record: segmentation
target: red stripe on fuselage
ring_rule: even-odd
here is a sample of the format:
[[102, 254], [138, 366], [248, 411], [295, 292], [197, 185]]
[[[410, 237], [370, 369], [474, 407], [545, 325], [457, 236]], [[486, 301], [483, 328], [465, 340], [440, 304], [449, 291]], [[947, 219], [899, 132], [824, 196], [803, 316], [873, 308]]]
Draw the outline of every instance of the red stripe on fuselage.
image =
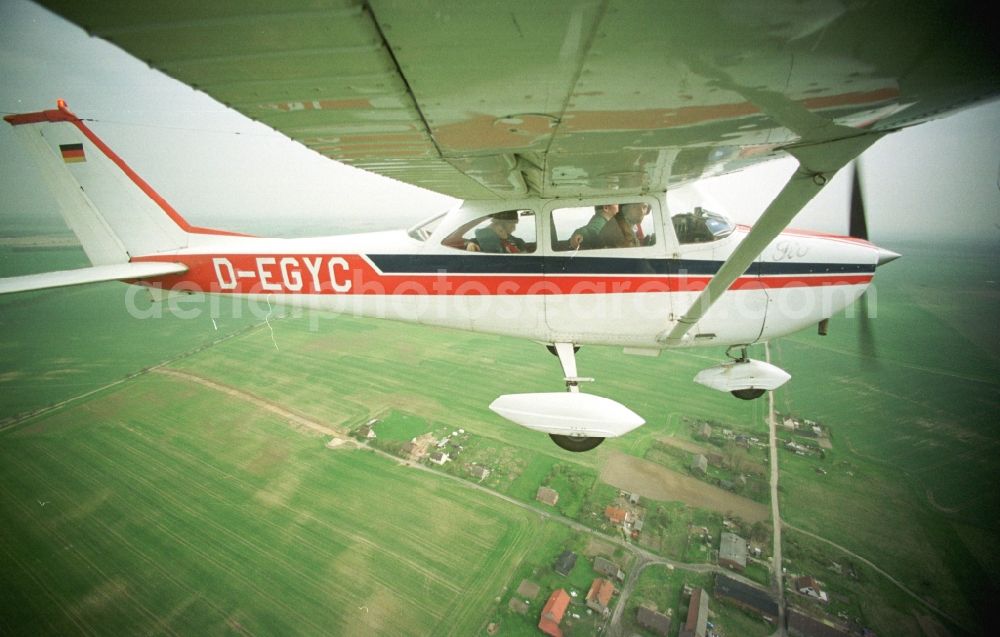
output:
[[[703, 289], [713, 277], [706, 275], [641, 275], [585, 274], [575, 275], [434, 273], [385, 274], [376, 270], [364, 256], [344, 254], [334, 255], [255, 255], [220, 255], [147, 256], [133, 259], [137, 261], [179, 262], [189, 267], [186, 273], [145, 281], [169, 289], [238, 294], [313, 294], [470, 296], [500, 295], [505, 296], [695, 292]], [[872, 274], [824, 274], [810, 275], [745, 276], [735, 280], [730, 290], [774, 289], [869, 284]]]

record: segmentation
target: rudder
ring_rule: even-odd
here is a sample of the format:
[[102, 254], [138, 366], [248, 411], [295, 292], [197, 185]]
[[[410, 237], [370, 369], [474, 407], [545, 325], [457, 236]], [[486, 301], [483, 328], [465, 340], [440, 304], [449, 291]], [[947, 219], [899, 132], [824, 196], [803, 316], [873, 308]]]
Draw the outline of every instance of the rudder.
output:
[[131, 257], [158, 253], [187, 247], [190, 232], [205, 229], [193, 228], [118, 156], [109, 148], [60, 100], [57, 109], [5, 117], [35, 159], [42, 174], [52, 188], [64, 220], [80, 241], [91, 263], [96, 266], [129, 262]]

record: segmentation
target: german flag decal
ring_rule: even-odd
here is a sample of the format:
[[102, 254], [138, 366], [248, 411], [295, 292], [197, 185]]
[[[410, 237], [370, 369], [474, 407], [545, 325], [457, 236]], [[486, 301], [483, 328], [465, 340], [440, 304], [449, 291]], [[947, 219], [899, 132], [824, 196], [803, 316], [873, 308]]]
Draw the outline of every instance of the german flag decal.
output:
[[86, 162], [82, 143], [78, 143], [74, 144], [63, 144], [59, 146], [64, 163], [71, 163]]

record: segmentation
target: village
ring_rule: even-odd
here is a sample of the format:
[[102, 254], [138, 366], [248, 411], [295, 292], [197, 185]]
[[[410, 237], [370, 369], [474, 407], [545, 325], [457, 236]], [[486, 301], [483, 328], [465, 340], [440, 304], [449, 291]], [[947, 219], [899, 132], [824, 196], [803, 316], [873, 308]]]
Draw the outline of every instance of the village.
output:
[[[526, 574], [511, 585], [514, 591], [503, 597], [496, 617], [486, 625], [489, 636], [505, 634], [505, 625], [532, 622], [539, 633], [554, 637], [602, 634], [615, 624], [635, 635], [694, 637], [720, 637], [741, 634], [726, 628], [742, 621], [759, 622], [759, 635], [771, 634], [778, 619], [778, 603], [771, 590], [770, 525], [721, 516], [707, 524], [687, 523], [683, 532], [687, 559], [681, 562], [653, 557], [646, 549], [664, 545], [645, 541], [650, 531], [662, 534], [669, 525], [661, 503], [645, 501], [639, 493], [594, 488], [576, 518], [594, 531], [590, 540], [578, 533], [567, 546], [555, 547], [548, 561], [521, 565]], [[744, 490], [751, 480], [759, 479], [759, 471], [750, 460], [752, 451], [767, 448], [758, 436], [706, 421], [690, 424], [692, 440], [708, 444], [701, 453], [692, 453], [685, 470], [691, 476], [731, 491]], [[451, 473], [478, 485], [490, 480], [495, 472], [505, 468], [475, 452], [477, 439], [460, 427], [449, 431], [440, 428], [404, 439], [375, 445], [406, 460]], [[831, 597], [816, 573], [786, 573], [786, 627], [792, 637], [872, 636], [870, 632], [842, 612], [837, 617], [826, 612]], [[818, 455], [831, 448], [827, 432], [817, 423], [785, 415], [780, 422], [784, 431], [815, 440], [817, 445], [804, 444], [791, 437], [782, 448], [799, 456]], [[581, 493], [563, 494], [551, 484], [541, 484], [534, 490], [534, 505], [558, 513], [562, 497], [581, 499]], [[363, 444], [376, 444], [381, 419], [373, 418], [353, 430], [352, 435]], [[670, 585], [651, 589], [642, 587], [643, 573], [629, 574], [634, 569], [648, 573], [663, 569]], [[657, 452], [675, 458], [697, 446], [658, 445]], [[675, 590], [671, 598], [649, 590]], [[596, 493], [603, 494], [604, 501], [591, 501]], [[465, 462], [466, 452], [477, 460]], [[633, 590], [638, 580], [641, 590]]]

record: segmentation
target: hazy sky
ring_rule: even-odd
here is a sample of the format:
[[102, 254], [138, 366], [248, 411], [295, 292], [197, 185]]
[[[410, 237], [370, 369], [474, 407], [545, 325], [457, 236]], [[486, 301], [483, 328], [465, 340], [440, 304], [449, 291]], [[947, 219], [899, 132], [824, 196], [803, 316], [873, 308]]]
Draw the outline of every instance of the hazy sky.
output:
[[[18, 0], [0, 0], [0, 110], [3, 114], [50, 109], [60, 97], [191, 222], [259, 233], [293, 223], [316, 234], [404, 226], [451, 205], [453, 200], [337, 164], [224, 107], [207, 96], [169, 78], [112, 46], [30, 3]], [[1000, 103], [996, 102], [884, 138], [864, 156], [865, 192], [873, 241], [902, 236], [1000, 242]], [[6, 124], [0, 126], [0, 219], [5, 227], [26, 216], [53, 217], [55, 206]], [[795, 166], [791, 159], [707, 182], [706, 188], [731, 217], [752, 223]], [[848, 176], [840, 175], [792, 224], [797, 227], [846, 233]]]

